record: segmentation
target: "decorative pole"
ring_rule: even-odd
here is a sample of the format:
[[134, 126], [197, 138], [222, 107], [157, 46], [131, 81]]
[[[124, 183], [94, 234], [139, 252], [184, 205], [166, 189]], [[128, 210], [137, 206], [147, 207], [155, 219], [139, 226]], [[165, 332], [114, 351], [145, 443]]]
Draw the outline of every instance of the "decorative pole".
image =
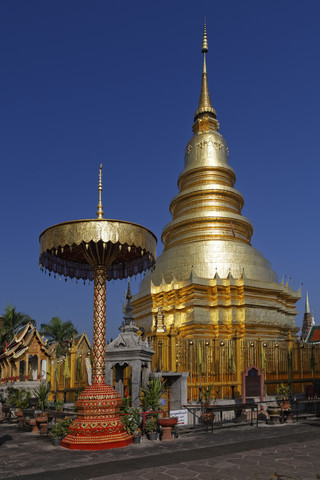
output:
[[106, 283], [107, 273], [105, 267], [98, 266], [94, 270], [94, 324], [93, 329], [94, 333], [93, 340], [93, 384], [105, 384], [105, 356], [106, 334]]

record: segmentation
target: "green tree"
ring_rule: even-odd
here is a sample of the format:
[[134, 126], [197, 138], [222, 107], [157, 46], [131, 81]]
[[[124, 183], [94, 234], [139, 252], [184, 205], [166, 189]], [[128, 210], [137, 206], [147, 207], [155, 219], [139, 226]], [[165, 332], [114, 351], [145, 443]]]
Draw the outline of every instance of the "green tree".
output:
[[78, 334], [77, 330], [71, 321], [64, 322], [57, 316], [52, 318], [48, 324], [42, 323], [40, 327], [40, 334], [48, 339], [48, 345], [56, 344], [56, 353], [57, 357], [60, 357], [66, 355], [69, 345], [72, 341]]
[[5, 309], [4, 315], [1, 316], [0, 331], [0, 346], [4, 347], [6, 342], [9, 344], [12, 340], [15, 334], [16, 333], [30, 322], [32, 325], [36, 326], [36, 322], [29, 315], [16, 311], [16, 307], [10, 304], [9, 303]]

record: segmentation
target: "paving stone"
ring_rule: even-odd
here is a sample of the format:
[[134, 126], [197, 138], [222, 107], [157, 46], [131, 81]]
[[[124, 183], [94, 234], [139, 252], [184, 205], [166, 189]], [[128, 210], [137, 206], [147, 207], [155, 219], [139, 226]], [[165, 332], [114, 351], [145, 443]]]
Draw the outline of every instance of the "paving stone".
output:
[[121, 480], [120, 475], [116, 474], [112, 474], [114, 475], [109, 475], [105, 476], [97, 477], [89, 479], [87, 480]]
[[198, 462], [193, 462], [188, 464], [188, 469], [199, 473], [210, 472], [212, 471], [213, 467], [209, 465], [204, 464], [200, 464], [198, 460]]
[[163, 473], [167, 475], [171, 476], [174, 478], [195, 478], [197, 477], [197, 473], [186, 468], [181, 467], [179, 468], [167, 468]]
[[[204, 432], [181, 437], [169, 445], [161, 442], [145, 442], [140, 445], [134, 445], [121, 449], [93, 452], [67, 450], [61, 447], [53, 447], [49, 439], [17, 431], [16, 427], [12, 428], [0, 425], [0, 480], [17, 477], [21, 473], [21, 480], [70, 480], [130, 480], [167, 480], [185, 478], [195, 478], [199, 480], [247, 480], [284, 480], [293, 479], [304, 480], [319, 479], [318, 473], [320, 469], [320, 429], [306, 424], [297, 424], [289, 429], [263, 428], [241, 428], [214, 431], [213, 435]], [[138, 468], [145, 464], [148, 468]], [[1, 444], [3, 437], [6, 441]]]

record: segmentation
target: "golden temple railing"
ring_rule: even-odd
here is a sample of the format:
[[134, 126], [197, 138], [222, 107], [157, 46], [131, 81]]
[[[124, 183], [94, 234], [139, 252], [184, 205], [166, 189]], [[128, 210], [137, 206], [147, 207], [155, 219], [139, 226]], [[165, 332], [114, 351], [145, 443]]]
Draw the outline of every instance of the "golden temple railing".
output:
[[188, 385], [188, 401], [196, 401], [199, 397], [199, 387], [206, 387], [213, 384], [212, 397], [223, 398], [240, 397], [242, 388], [242, 373], [249, 367], [254, 365], [264, 372], [265, 386], [265, 394], [275, 394], [277, 389], [281, 382], [291, 384], [292, 393], [304, 392], [306, 386], [311, 384], [313, 379], [320, 379], [320, 345], [311, 345], [289, 338], [283, 341], [246, 339], [235, 337], [231, 339], [193, 338], [165, 335], [150, 336], [155, 354], [152, 360], [152, 371], [189, 372]]

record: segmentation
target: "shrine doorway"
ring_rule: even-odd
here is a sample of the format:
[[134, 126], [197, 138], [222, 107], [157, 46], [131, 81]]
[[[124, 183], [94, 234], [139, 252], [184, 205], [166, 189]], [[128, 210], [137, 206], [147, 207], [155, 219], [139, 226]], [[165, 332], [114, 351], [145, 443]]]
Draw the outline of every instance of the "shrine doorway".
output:
[[21, 381], [25, 381], [26, 377], [26, 364], [25, 360], [21, 360], [19, 366], [19, 380]]
[[38, 380], [38, 356], [36, 355], [33, 355], [29, 356], [29, 370], [28, 379], [31, 380]]
[[258, 397], [260, 398], [260, 402], [263, 402], [264, 382], [264, 375], [262, 371], [257, 367], [252, 365], [243, 372], [242, 377], [242, 403], [246, 403], [250, 399]]

